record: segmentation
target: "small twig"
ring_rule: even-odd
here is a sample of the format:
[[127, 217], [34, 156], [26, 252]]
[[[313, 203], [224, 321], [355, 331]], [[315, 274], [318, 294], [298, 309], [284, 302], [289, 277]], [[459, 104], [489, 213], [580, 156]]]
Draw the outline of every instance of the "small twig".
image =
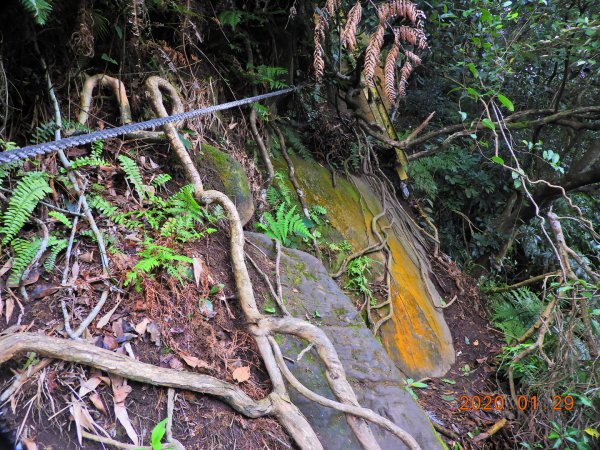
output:
[[245, 255], [252, 265], [257, 272], [262, 276], [266, 283], [269, 288], [270, 292], [281, 311], [283, 315], [289, 316], [290, 314], [289, 312], [283, 303], [282, 298], [281, 299], [270, 281], [268, 276], [259, 267], [252, 257], [246, 252]]
[[311, 350], [314, 346], [314, 343], [311, 343], [301, 351], [298, 355], [296, 359], [296, 362], [298, 362], [301, 360], [305, 353], [306, 353]]
[[501, 429], [507, 424], [507, 418], [503, 418], [499, 420], [491, 427], [486, 431], [476, 436], [473, 440], [473, 442], [479, 442], [488, 438], [499, 431]]
[[49, 358], [45, 358], [33, 366], [29, 366], [27, 369], [15, 376], [15, 378], [10, 386], [4, 390], [0, 396], [0, 405], [6, 401], [26, 383], [29, 378], [41, 370], [49, 365], [53, 360]]
[[438, 306], [434, 306], [438, 309], [444, 309], [448, 308], [454, 303], [455, 303], [458, 297], [459, 296], [455, 295], [450, 302], [444, 305]]
[[460, 441], [460, 437], [453, 431], [439, 424], [432, 420], [431, 422], [435, 430], [454, 440], [455, 441]]

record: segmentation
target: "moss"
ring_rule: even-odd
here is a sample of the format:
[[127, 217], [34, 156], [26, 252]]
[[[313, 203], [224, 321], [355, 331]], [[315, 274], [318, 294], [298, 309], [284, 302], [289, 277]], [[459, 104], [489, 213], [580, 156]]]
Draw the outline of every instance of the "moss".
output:
[[249, 184], [246, 179], [245, 171], [239, 162], [226, 153], [213, 146], [206, 144], [202, 144], [201, 149], [205, 156], [207, 161], [217, 173], [224, 187], [226, 192], [233, 193], [237, 196], [251, 196]]

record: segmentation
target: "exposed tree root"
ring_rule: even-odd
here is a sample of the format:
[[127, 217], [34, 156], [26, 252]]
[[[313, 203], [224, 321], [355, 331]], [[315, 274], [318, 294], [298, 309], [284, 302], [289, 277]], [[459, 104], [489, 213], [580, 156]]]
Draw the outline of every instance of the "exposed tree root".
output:
[[247, 396], [242, 390], [235, 386], [210, 376], [206, 375], [163, 368], [137, 361], [127, 356], [99, 348], [89, 343], [59, 338], [33, 333], [15, 333], [0, 336], [0, 365], [22, 353], [32, 352], [51, 358], [86, 365], [127, 379], [157, 386], [176, 388], [215, 396], [227, 403], [234, 409], [247, 417], [256, 418], [271, 414], [272, 410], [271, 402], [268, 398], [256, 401]]
[[310, 400], [327, 407], [334, 408], [340, 411], [361, 417], [384, 428], [394, 434], [407, 445], [409, 449], [414, 450], [420, 449], [420, 447], [413, 437], [397, 426], [392, 422], [373, 412], [372, 410], [358, 406], [353, 406], [336, 402], [315, 393], [308, 389], [299, 380], [298, 381], [287, 367], [280, 349], [274, 338], [268, 337], [271, 344], [278, 364], [287, 381], [301, 394]]

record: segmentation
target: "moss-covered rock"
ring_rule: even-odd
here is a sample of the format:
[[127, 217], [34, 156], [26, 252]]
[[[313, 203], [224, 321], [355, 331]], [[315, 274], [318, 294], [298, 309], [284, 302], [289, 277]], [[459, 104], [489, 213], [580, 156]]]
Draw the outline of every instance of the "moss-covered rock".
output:
[[236, 160], [226, 153], [213, 146], [206, 144], [201, 144], [201, 153], [197, 159], [197, 164], [205, 169], [211, 177], [209, 183], [216, 189], [221, 189], [235, 204], [241, 219], [243, 226], [250, 220], [254, 213], [254, 204], [248, 178], [242, 165]]

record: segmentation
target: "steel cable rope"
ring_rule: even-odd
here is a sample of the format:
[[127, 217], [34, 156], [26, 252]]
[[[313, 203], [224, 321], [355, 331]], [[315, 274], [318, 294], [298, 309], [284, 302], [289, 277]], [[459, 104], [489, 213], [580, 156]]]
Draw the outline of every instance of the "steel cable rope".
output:
[[103, 140], [138, 131], [147, 130], [151, 128], [158, 127], [170, 123], [237, 107], [270, 98], [283, 95], [300, 90], [303, 86], [292, 87], [234, 101], [208, 107], [198, 109], [161, 118], [156, 118], [141, 122], [128, 124], [113, 128], [93, 132], [86, 134], [73, 136], [55, 141], [27, 146], [21, 148], [0, 152], [0, 165], [28, 158], [55, 152], [73, 147], [91, 143], [99, 140]]

